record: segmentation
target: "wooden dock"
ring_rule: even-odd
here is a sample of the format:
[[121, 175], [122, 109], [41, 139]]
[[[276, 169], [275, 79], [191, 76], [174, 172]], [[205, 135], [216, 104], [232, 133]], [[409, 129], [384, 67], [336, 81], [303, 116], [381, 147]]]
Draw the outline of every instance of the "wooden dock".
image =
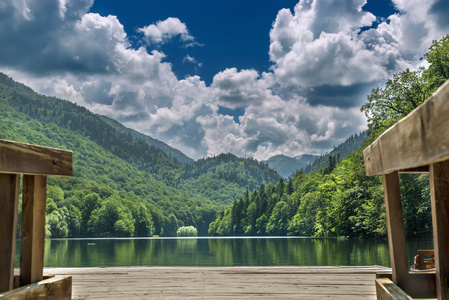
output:
[[325, 298], [338, 299], [376, 299], [375, 280], [376, 272], [391, 270], [383, 267], [371, 266], [373, 267], [119, 267], [97, 268], [48, 268], [44, 269], [44, 274], [54, 274], [58, 277], [69, 276], [73, 277], [72, 295], [73, 299], [218, 299], [321, 299]]

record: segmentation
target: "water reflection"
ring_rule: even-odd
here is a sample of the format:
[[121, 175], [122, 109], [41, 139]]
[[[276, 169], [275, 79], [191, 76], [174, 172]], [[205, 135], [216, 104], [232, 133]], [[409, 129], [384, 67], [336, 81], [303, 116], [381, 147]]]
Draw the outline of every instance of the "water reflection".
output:
[[[162, 238], [132, 239], [52, 239], [46, 240], [45, 249], [45, 259], [44, 263], [46, 267], [92, 267], [115, 266], [324, 266], [347, 265], [353, 266], [374, 265], [390, 266], [388, 246], [387, 241], [330, 238], [326, 239], [293, 237], [285, 238], [260, 238]], [[409, 263], [411, 264], [414, 255], [418, 249], [432, 249], [433, 245], [431, 241], [412, 241], [407, 243]], [[19, 244], [17, 250], [16, 267], [19, 267]]]

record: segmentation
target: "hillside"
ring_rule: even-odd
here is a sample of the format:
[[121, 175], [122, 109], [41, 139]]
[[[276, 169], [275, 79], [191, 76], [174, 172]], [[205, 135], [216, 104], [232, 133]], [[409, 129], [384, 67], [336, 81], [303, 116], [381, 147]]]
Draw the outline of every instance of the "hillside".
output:
[[[121, 159], [80, 134], [59, 127], [51, 123], [42, 123], [14, 110], [5, 103], [4, 98], [0, 97], [0, 138], [58, 148], [72, 150], [74, 154], [74, 176], [70, 178], [49, 178], [47, 220], [56, 222], [51, 231], [53, 237], [78, 236], [98, 236], [108, 232], [115, 235], [139, 235], [161, 234], [164, 226], [164, 218], [172, 213], [182, 214], [189, 216], [181, 220], [186, 223], [206, 223], [218, 207], [205, 199], [199, 199], [188, 191], [181, 191], [165, 185], [146, 172], [140, 170]], [[132, 220], [138, 222], [140, 213], [145, 216], [148, 227], [146, 232], [137, 233], [138, 224], [133, 224]], [[109, 210], [108, 214], [116, 214], [113, 220], [106, 224], [101, 224], [100, 216]], [[127, 229], [113, 231], [115, 223], [122, 219]], [[91, 218], [96, 211], [97, 220]], [[195, 210], [201, 207], [204, 213]], [[206, 220], [202, 220], [205, 215]]]
[[214, 157], [199, 160], [191, 164], [187, 164], [181, 178], [185, 187], [215, 201], [225, 204], [230, 204], [234, 200], [242, 197], [247, 190], [251, 191], [258, 188], [262, 184], [277, 183], [281, 177], [272, 169], [266, 164], [250, 158], [247, 159], [239, 158], [232, 154], [221, 154]]
[[364, 140], [367, 136], [366, 132], [360, 132], [362, 133], [352, 135], [341, 144], [337, 146], [329, 153], [320, 156], [314, 155], [303, 155], [294, 157], [294, 158], [283, 155], [276, 155], [263, 162], [268, 164], [270, 168], [271, 168], [278, 172], [282, 177], [287, 178], [293, 176], [296, 172], [301, 170], [308, 174], [313, 171], [328, 167], [330, 163], [335, 165], [336, 161], [340, 160], [359, 148]]
[[304, 168], [303, 171], [308, 174], [313, 171], [316, 171], [322, 168], [328, 167], [331, 160], [333, 160], [333, 164], [342, 159], [352, 152], [360, 148], [363, 142], [367, 137], [366, 131], [358, 133], [352, 135], [345, 140], [344, 142], [337, 146], [330, 152], [317, 158], [314, 162]]
[[68, 101], [46, 96], [39, 95], [24, 85], [13, 81], [12, 79], [5, 75], [0, 73], [0, 81], [3, 85], [1, 91], [4, 95], [4, 101], [15, 110], [23, 113], [40, 122], [54, 124], [59, 127], [78, 133], [139, 169], [151, 173], [154, 177], [168, 181], [172, 170], [180, 169], [180, 165], [160, 149], [149, 145], [143, 140], [134, 138], [130, 133], [121, 132], [104, 121], [104, 119], [82, 107]]
[[163, 142], [143, 134], [132, 129], [126, 127], [117, 121], [102, 115], [96, 115], [104, 121], [120, 132], [127, 134], [129, 133], [135, 139], [139, 139], [145, 141], [148, 145], [153, 146], [162, 150], [166, 154], [176, 161], [183, 164], [194, 162], [194, 160], [190, 158], [180, 151], [176, 149], [171, 147]]
[[320, 156], [312, 155], [308, 155], [304, 154], [306, 155], [297, 156], [293, 158], [283, 155], [278, 155], [274, 156], [263, 162], [268, 164], [270, 168], [271, 168], [278, 172], [282, 177], [287, 178], [291, 176], [298, 171], [306, 167], [314, 162]]
[[[149, 144], [150, 138], [128, 129], [105, 117], [94, 114], [86, 109], [68, 101], [36, 94], [29, 88], [0, 73], [0, 138], [70, 150], [74, 152], [74, 176], [70, 178], [51, 178], [49, 182], [47, 211], [49, 235], [53, 237], [98, 236], [112, 235], [119, 236], [146, 236], [154, 234], [174, 235], [178, 226], [189, 225], [197, 227], [200, 235], [207, 234], [208, 225], [218, 211], [235, 199], [243, 196], [248, 189], [279, 180], [279, 175], [264, 164], [235, 157], [224, 160], [219, 157], [183, 164], [156, 146]], [[225, 170], [233, 170], [233, 174], [246, 177], [244, 181], [237, 180]], [[205, 168], [204, 160], [208, 162]]]

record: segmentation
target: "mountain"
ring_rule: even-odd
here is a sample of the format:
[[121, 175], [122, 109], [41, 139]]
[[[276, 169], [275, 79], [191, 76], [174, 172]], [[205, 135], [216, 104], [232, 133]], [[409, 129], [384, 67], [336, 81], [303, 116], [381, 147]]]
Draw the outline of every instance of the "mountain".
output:
[[349, 137], [342, 143], [336, 147], [331, 151], [319, 157], [311, 164], [304, 168], [304, 172], [308, 174], [312, 171], [315, 171], [328, 166], [331, 158], [332, 160], [337, 161], [342, 159], [352, 152], [360, 148], [363, 142], [367, 137], [366, 130], [357, 134], [357, 133]]
[[161, 145], [152, 144], [153, 139], [127, 128], [108, 118], [93, 113], [85, 108], [65, 100], [39, 95], [28, 87], [13, 80], [0, 72], [0, 139], [4, 139], [69, 150], [74, 152], [74, 176], [69, 178], [49, 178], [47, 193], [47, 232], [50, 237], [111, 236], [128, 236], [175, 235], [178, 227], [191, 225], [197, 227], [199, 235], [206, 235], [208, 226], [216, 214], [233, 201], [263, 184], [274, 183], [280, 179], [279, 175], [265, 164], [249, 159], [245, 159], [226, 154], [193, 162], [174, 149], [169, 153], [163, 151]]
[[191, 164], [187, 164], [181, 177], [183, 184], [185, 188], [198, 193], [219, 203], [226, 204], [230, 204], [234, 200], [242, 197], [247, 190], [251, 191], [259, 188], [261, 184], [277, 183], [281, 178], [277, 172], [272, 169], [266, 164], [251, 158], [239, 158], [229, 153], [199, 160]]
[[304, 168], [311, 163], [320, 156], [308, 155], [304, 154], [306, 155], [297, 156], [293, 158], [283, 155], [277, 155], [270, 158], [263, 163], [267, 163], [269, 167], [277, 171], [282, 177], [287, 178], [294, 174], [296, 172]]
[[288, 178], [301, 169], [306, 173], [323, 168], [328, 167], [330, 156], [335, 160], [342, 159], [350, 153], [356, 150], [361, 146], [363, 141], [367, 136], [366, 132], [360, 132], [362, 133], [352, 135], [330, 152], [320, 156], [306, 154], [294, 157], [294, 158], [283, 155], [276, 155], [263, 162], [268, 164], [270, 168], [275, 169], [283, 178]]
[[117, 121], [102, 115], [96, 115], [121, 133], [129, 134], [135, 139], [139, 139], [145, 141], [148, 145], [153, 146], [160, 149], [169, 156], [177, 161], [177, 162], [185, 164], [193, 162], [194, 160], [190, 158], [180, 151], [176, 149], [171, 147], [163, 142], [141, 133], [132, 129], [126, 127]]
[[312, 163], [320, 156], [308, 154], [302, 154], [304, 155], [295, 156], [294, 158], [303, 163], [307, 165]]

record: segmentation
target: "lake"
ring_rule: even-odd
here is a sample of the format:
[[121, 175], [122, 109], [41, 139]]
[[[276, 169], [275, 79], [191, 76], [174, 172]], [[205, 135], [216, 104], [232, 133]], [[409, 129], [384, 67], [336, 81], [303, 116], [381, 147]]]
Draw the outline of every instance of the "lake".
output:
[[[364, 266], [373, 265], [390, 266], [389, 254], [387, 241], [334, 238], [282, 237], [258, 237], [206, 238], [113, 238], [91, 239], [47, 239], [45, 245], [45, 254], [44, 263], [45, 267], [101, 267], [124, 266], [333, 266], [337, 265], [354, 266]], [[409, 264], [412, 264], [413, 258], [418, 249], [433, 249], [433, 241], [409, 241], [407, 245]], [[19, 267], [19, 250], [20, 242], [18, 242], [16, 261], [16, 267]]]

